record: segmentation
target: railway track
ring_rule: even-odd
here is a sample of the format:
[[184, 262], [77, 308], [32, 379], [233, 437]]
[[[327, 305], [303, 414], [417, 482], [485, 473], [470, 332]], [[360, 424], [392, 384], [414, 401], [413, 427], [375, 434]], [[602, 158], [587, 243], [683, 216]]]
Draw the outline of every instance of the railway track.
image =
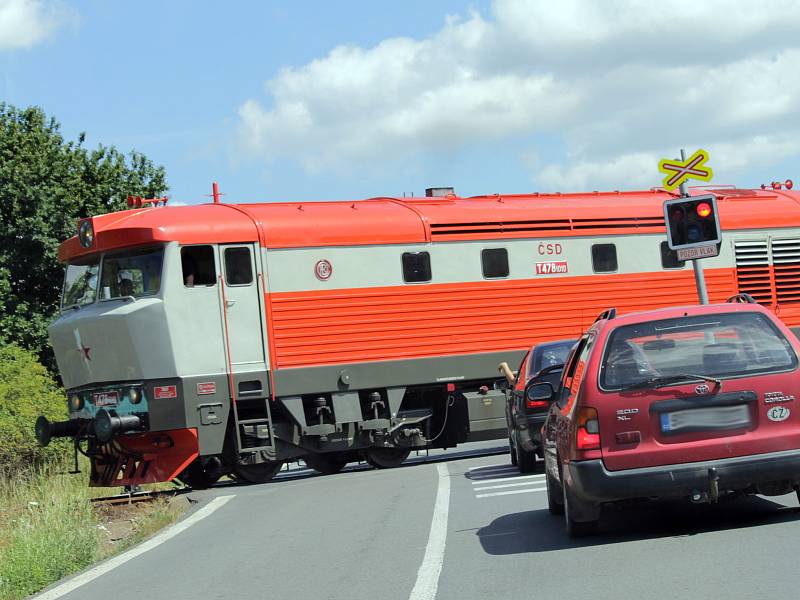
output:
[[192, 488], [184, 487], [170, 490], [152, 491], [138, 491], [110, 496], [91, 499], [92, 504], [96, 506], [108, 506], [129, 505], [154, 501], [159, 498], [171, 497], [191, 491]]

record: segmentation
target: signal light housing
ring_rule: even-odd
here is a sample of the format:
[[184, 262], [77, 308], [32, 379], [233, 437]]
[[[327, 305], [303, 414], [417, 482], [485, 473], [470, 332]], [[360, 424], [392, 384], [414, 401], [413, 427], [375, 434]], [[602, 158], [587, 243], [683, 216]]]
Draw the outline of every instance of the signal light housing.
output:
[[721, 242], [721, 234], [716, 201], [716, 197], [712, 195], [685, 197], [668, 200], [664, 203], [664, 211], [668, 245], [673, 250], [717, 244]]

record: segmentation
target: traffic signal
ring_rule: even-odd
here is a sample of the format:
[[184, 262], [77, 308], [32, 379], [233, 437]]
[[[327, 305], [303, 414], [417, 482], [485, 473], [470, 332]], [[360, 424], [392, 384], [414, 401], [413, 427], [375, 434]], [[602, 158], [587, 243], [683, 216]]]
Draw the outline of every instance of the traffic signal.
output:
[[668, 200], [664, 204], [664, 208], [668, 245], [672, 250], [717, 244], [721, 241], [721, 236], [715, 196], [710, 195], [686, 197]]

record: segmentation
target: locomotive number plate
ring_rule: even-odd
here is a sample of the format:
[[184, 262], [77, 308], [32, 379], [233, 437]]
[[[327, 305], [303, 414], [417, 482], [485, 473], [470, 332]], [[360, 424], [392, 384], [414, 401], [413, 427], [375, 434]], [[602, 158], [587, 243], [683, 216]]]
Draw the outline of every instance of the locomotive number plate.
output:
[[108, 406], [115, 406], [118, 404], [119, 394], [117, 391], [109, 391], [107, 392], [97, 392], [92, 394], [92, 400], [95, 406], [101, 407]]

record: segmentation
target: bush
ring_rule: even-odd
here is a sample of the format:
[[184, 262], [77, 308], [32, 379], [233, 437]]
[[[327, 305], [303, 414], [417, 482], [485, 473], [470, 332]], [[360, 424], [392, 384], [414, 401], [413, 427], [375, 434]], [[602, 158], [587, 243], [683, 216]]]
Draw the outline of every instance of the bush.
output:
[[99, 557], [99, 529], [90, 501], [91, 489], [86, 487], [84, 479], [63, 473], [68, 466], [58, 460], [39, 468], [20, 470], [10, 479], [0, 475], [0, 600], [16, 600], [29, 596], [63, 577], [86, 567]]
[[0, 346], [0, 471], [13, 471], [35, 464], [39, 464], [65, 455], [68, 445], [64, 440], [56, 440], [45, 448], [39, 446], [34, 433], [35, 420], [41, 414], [52, 420], [63, 420], [67, 419], [66, 400], [62, 390], [55, 384], [46, 368], [39, 363], [33, 353], [14, 345]]

